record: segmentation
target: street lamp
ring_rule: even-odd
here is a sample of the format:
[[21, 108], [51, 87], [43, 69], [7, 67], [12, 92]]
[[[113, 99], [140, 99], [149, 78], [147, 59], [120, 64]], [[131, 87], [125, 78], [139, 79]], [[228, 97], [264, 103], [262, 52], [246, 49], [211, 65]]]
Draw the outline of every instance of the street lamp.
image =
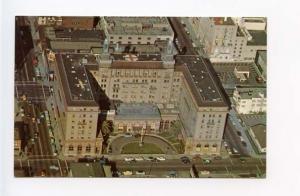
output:
[[144, 146], [143, 145], [143, 141], [145, 133], [145, 131], [146, 130], [142, 129], [141, 134], [141, 138], [139, 144], [140, 147]]

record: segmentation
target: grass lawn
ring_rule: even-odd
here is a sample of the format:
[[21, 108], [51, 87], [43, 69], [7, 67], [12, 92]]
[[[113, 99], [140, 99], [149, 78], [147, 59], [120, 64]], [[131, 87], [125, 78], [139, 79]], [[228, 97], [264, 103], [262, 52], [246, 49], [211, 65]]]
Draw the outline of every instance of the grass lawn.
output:
[[144, 143], [142, 147], [139, 146], [139, 143], [135, 142], [136, 143], [132, 143], [125, 145], [122, 149], [121, 154], [164, 154], [163, 152], [157, 145], [149, 143]]

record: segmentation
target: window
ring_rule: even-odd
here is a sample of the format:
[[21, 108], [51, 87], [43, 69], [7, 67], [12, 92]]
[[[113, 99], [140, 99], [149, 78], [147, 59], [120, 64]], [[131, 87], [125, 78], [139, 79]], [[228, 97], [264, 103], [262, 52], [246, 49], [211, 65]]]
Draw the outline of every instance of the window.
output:
[[77, 150], [79, 152], [83, 151], [82, 150], [82, 146], [80, 145], [78, 145]]
[[122, 39], [122, 37], [119, 37], [119, 39]]
[[73, 145], [69, 145], [69, 149], [68, 147], [69, 151], [73, 151], [74, 149]]
[[89, 145], [87, 146], [86, 147], [86, 152], [90, 152], [91, 150], [91, 146]]
[[151, 37], [148, 37], [147, 40], [151, 40]]
[[141, 40], [141, 37], [138, 37], [138, 40]]
[[128, 37], [129, 40], [133, 39], [131, 38], [133, 37]]

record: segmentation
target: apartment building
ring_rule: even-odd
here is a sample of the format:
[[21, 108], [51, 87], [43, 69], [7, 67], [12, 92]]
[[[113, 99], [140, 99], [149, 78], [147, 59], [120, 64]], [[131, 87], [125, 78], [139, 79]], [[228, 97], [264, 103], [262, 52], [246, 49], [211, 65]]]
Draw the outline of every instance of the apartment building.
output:
[[[191, 32], [192, 37], [191, 37], [198, 47], [203, 47], [212, 62], [231, 62], [235, 61], [242, 62], [252, 62], [255, 60], [256, 52], [259, 50], [266, 50], [266, 30], [258, 30], [251, 28], [248, 30], [244, 26], [240, 26], [230, 17], [204, 17], [196, 18], [192, 17], [181, 19], [184, 21]], [[200, 39], [200, 42], [196, 41]]]
[[56, 77], [57, 86], [54, 87], [58, 108], [59, 117], [62, 124], [62, 151], [65, 156], [83, 156], [87, 155], [96, 156], [101, 154], [103, 141], [101, 132], [97, 130], [98, 120], [98, 116], [100, 111], [93, 85], [90, 80], [88, 71], [87, 71], [85, 66], [92, 66], [95, 62], [95, 58], [88, 55], [74, 54], [61, 54], [57, 53], [55, 57], [54, 69]]
[[233, 97], [233, 98], [237, 112], [241, 114], [249, 114], [253, 113], [266, 112], [266, 103], [267, 99], [266, 92], [266, 88], [264, 87], [259, 88], [257, 87], [250, 88], [246, 87], [238, 87], [234, 90]]
[[174, 33], [166, 17], [103, 17], [101, 20], [102, 25], [106, 34], [106, 36], [111, 44], [117, 44], [115, 43], [124, 44], [154, 44], [155, 42], [173, 40]]

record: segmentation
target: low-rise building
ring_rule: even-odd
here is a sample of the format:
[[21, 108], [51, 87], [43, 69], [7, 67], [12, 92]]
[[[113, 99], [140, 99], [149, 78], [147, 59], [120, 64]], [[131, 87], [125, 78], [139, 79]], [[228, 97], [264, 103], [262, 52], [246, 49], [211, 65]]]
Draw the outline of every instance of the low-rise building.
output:
[[142, 134], [146, 133], [150, 133], [154, 134], [158, 133], [160, 127], [161, 117], [158, 109], [156, 105], [152, 104], [130, 104], [122, 103], [117, 106], [117, 108], [116, 113], [113, 122], [114, 120], [114, 125], [116, 128], [118, 132], [138, 133]]
[[250, 74], [250, 70], [249, 66], [235, 66], [234, 70], [234, 74], [236, 77], [237, 78], [242, 82], [247, 80], [249, 78]]
[[259, 87], [238, 87], [234, 90], [233, 97], [235, 107], [238, 113], [243, 114], [248, 114], [255, 113], [266, 112], [266, 100], [267, 102], [266, 88], [264, 87], [259, 88]]

